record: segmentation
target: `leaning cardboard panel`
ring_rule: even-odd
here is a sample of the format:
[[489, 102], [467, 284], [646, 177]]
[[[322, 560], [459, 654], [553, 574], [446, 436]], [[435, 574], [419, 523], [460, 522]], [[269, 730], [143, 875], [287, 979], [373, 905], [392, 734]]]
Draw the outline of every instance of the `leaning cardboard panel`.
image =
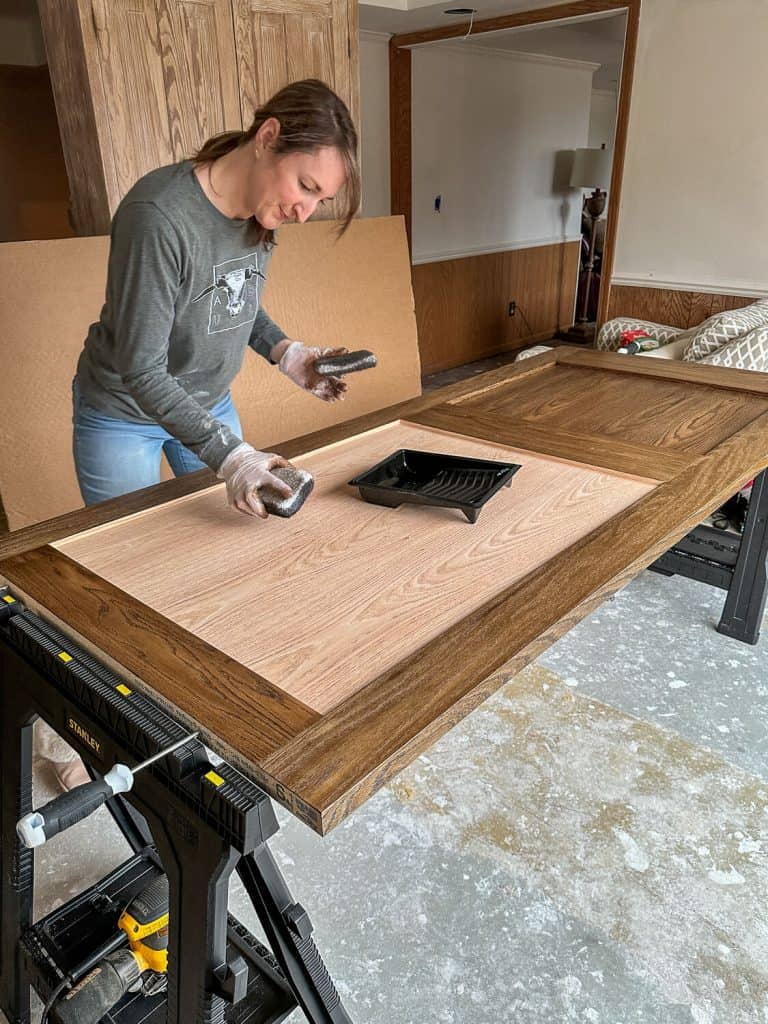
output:
[[[245, 438], [258, 447], [274, 444], [420, 394], [420, 373], [407, 246], [401, 218], [357, 219], [339, 241], [335, 226], [327, 221], [282, 228], [264, 296], [264, 307], [289, 336], [316, 344], [373, 349], [380, 366], [351, 378], [349, 395], [344, 402], [328, 405], [296, 388], [263, 359], [249, 351], [232, 391], [242, 419]], [[103, 302], [109, 239], [103, 237], [0, 244], [0, 307], [4, 358], [0, 384], [0, 492], [12, 530], [80, 507], [71, 453], [71, 381], [88, 326], [98, 315]]]

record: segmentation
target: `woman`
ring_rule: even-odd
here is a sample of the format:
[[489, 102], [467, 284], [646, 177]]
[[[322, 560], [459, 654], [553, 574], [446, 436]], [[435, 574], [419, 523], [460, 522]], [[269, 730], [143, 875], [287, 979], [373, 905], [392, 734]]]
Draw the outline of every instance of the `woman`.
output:
[[[300, 387], [327, 402], [341, 398], [347, 386], [339, 378], [318, 376], [313, 364], [319, 355], [345, 351], [314, 348], [288, 338], [259, 305], [278, 226], [289, 221], [305, 222], [319, 206], [345, 190], [344, 232], [359, 206], [360, 192], [356, 132], [345, 104], [322, 81], [304, 80], [285, 87], [260, 108], [247, 132], [228, 132], [208, 140], [193, 160], [158, 169], [143, 177], [124, 197], [113, 219], [106, 299], [99, 321], [90, 327], [73, 384], [74, 459], [83, 500], [88, 505], [159, 482], [162, 452], [177, 476], [209, 466], [225, 481], [229, 505], [248, 515], [267, 518], [258, 490], [266, 485], [288, 497], [290, 488], [270, 472], [286, 460], [257, 450], [245, 443], [229, 391], [249, 345]], [[87, 779], [81, 761], [67, 760], [72, 750], [46, 729], [40, 752], [55, 762], [60, 783], [67, 789]]]
[[321, 378], [313, 368], [321, 350], [290, 340], [259, 305], [277, 228], [284, 222], [307, 220], [318, 206], [345, 189], [344, 231], [359, 206], [360, 188], [356, 133], [346, 106], [326, 85], [314, 79], [289, 84], [258, 110], [247, 132], [230, 132], [208, 140], [193, 160], [155, 170], [141, 179], [123, 199], [113, 219], [106, 300], [99, 322], [91, 326], [74, 380], [74, 458], [82, 496], [87, 505], [158, 482], [162, 451], [176, 476], [210, 466], [226, 483], [229, 503], [246, 514], [267, 517], [257, 492], [266, 484], [287, 496], [291, 491], [269, 471], [284, 462], [278, 456], [256, 451], [242, 440], [240, 424], [228, 391], [249, 346], [273, 363], [297, 385], [327, 402], [342, 397], [346, 385], [337, 378]]

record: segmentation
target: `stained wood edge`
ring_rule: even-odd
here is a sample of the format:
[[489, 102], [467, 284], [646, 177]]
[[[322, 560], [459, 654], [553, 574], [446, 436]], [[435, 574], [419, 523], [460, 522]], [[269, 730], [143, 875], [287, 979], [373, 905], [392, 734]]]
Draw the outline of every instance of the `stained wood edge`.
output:
[[[698, 459], [673, 480], [665, 483], [478, 609], [475, 613], [366, 686], [261, 763], [261, 768], [269, 780], [270, 791], [284, 802], [287, 796], [313, 808], [321, 833], [327, 833], [491, 692], [489, 678], [506, 664], [520, 669], [604, 598], [651, 563], [747, 481], [768, 465], [768, 413], [763, 415]], [[506, 640], [510, 622], [515, 622], [516, 649], [510, 650]], [[453, 666], [450, 681], [444, 684], [445, 665]]]
[[576, 350], [571, 346], [566, 353], [560, 348], [557, 362], [561, 365], [635, 374], [641, 376], [672, 381], [683, 382], [762, 395], [768, 394], [768, 374], [759, 372], [670, 359], [641, 358], [591, 350]]
[[0, 561], [0, 575], [73, 630], [169, 702], [180, 677], [190, 680], [190, 687], [199, 687], [200, 698], [206, 705], [206, 720], [199, 723], [214, 736], [239, 711], [231, 705], [232, 688], [248, 693], [248, 702], [238, 719], [243, 740], [241, 754], [253, 763], [290, 741], [319, 719], [319, 715], [300, 701], [151, 608], [122, 591], [52, 547], [46, 546]]
[[[177, 499], [219, 483], [212, 471], [207, 469], [142, 489], [111, 500], [81, 509], [23, 528], [0, 537], [0, 561], [43, 545], [52, 543], [130, 515]], [[329, 427], [271, 446], [273, 451], [290, 458], [400, 419], [406, 414], [435, 405], [470, 392], [476, 393], [481, 378], [491, 384], [524, 377], [542, 371], [556, 363], [556, 351], [563, 352], [565, 347], [541, 354], [510, 366], [505, 366], [414, 399], [410, 399]]]
[[410, 422], [505, 445], [517, 449], [621, 476], [653, 482], [671, 480], [691, 464], [695, 456], [680, 454], [649, 445], [641, 445], [619, 439], [607, 439], [603, 436], [569, 431], [557, 430], [528, 423], [521, 419], [493, 418], [489, 415], [478, 415], [454, 406], [448, 409], [429, 409], [411, 418]]

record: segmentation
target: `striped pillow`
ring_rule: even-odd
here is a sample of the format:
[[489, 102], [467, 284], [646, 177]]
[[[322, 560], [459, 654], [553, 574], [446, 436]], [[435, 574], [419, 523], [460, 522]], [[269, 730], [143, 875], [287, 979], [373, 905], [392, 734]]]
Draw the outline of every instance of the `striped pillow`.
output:
[[731, 342], [748, 334], [757, 328], [768, 325], [768, 298], [757, 301], [745, 307], [716, 314], [704, 321], [694, 333], [683, 355], [685, 361], [700, 361], [713, 354]]
[[635, 318], [625, 317], [618, 317], [608, 321], [601, 327], [594, 346], [599, 350], [606, 351], [614, 351], [620, 347], [621, 335], [624, 331], [643, 330], [647, 332], [649, 336], [657, 340], [663, 345], [675, 339], [684, 330], [681, 328], [659, 324]]
[[701, 360], [702, 363], [762, 372], [768, 372], [768, 324], [754, 329], [745, 335], [721, 347], [715, 352]]

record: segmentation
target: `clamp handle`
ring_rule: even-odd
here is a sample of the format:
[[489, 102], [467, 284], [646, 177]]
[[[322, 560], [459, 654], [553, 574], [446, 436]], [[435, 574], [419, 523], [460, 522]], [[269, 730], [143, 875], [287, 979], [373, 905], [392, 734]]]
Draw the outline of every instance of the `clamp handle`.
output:
[[116, 764], [103, 778], [81, 785], [49, 802], [40, 809], [27, 814], [18, 821], [16, 829], [20, 839], [27, 848], [35, 848], [41, 846], [47, 841], [88, 816], [115, 794], [129, 791], [133, 784], [133, 772], [126, 765]]

